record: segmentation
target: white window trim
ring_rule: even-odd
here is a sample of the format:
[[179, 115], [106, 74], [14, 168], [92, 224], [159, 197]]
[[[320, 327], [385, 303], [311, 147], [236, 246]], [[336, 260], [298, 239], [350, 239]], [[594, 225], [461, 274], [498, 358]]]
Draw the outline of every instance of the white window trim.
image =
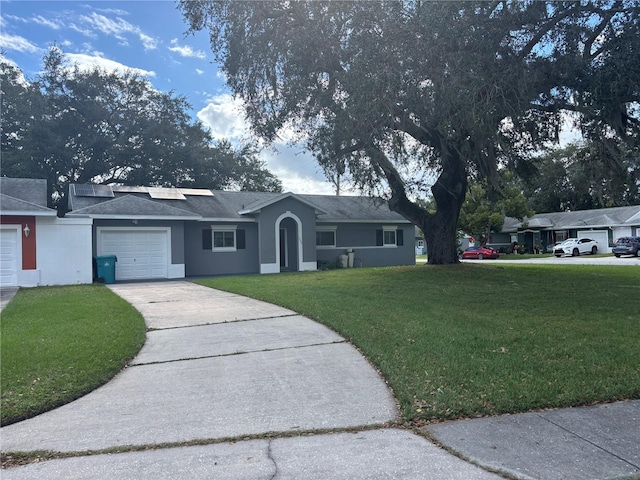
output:
[[[396, 226], [383, 226], [382, 231], [383, 229], [383, 248], [396, 248], [397, 246], [397, 231], [398, 227]], [[389, 232], [387, 231], [393, 231], [394, 233], [394, 243], [385, 243], [385, 232]]]
[[[236, 233], [237, 229], [237, 225], [211, 225], [212, 235], [211, 239], [212, 249], [213, 252], [237, 252], [237, 238]], [[233, 247], [215, 247], [215, 232], [233, 232]]]
[[322, 226], [316, 228], [316, 232], [333, 232], [333, 244], [331, 245], [317, 245], [316, 243], [316, 248], [319, 249], [329, 249], [336, 248], [337, 240], [337, 226]]

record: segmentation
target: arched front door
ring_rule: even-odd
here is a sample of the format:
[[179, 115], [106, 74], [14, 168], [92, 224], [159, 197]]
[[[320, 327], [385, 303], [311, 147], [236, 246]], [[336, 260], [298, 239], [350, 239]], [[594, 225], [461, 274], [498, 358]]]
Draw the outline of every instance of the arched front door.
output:
[[279, 267], [279, 271], [300, 271], [302, 263], [303, 253], [302, 228], [302, 223], [298, 217], [290, 212], [287, 212], [279, 216], [275, 224], [276, 228], [276, 260]]
[[298, 249], [299, 237], [299, 230], [297, 222], [291, 217], [287, 217], [282, 219], [279, 223], [278, 247], [280, 272], [299, 271], [299, 253]]

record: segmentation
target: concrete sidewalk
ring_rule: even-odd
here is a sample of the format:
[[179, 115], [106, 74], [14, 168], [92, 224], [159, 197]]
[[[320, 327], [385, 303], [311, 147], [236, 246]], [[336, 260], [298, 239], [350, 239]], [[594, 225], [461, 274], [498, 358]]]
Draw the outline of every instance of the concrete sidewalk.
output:
[[[1, 428], [2, 452], [49, 450], [72, 453], [72, 458], [59, 459], [3, 470], [2, 479], [64, 478], [69, 479], [345, 479], [481, 479], [501, 478], [489, 469], [518, 478], [610, 479], [639, 476], [640, 402], [625, 402], [595, 407], [444, 423], [428, 426], [426, 432], [458, 456], [409, 431], [390, 427], [398, 415], [394, 400], [384, 381], [357, 350], [336, 333], [287, 309], [183, 281], [171, 282], [117, 284], [109, 287], [143, 313], [149, 329], [144, 347], [130, 365], [106, 385], [76, 401], [32, 419]], [[124, 453], [109, 453], [115, 448]]]
[[502, 472], [519, 479], [555, 479], [596, 480], [640, 478], [640, 400], [585, 407], [554, 410], [459, 421], [431, 425], [425, 428], [438, 442], [459, 453], [465, 458], [486, 468]]

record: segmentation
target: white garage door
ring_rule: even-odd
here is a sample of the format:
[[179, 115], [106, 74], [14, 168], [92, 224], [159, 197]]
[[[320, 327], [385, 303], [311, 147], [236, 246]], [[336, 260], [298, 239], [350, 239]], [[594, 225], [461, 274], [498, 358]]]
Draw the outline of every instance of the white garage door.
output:
[[155, 230], [131, 230], [103, 229], [98, 231], [98, 244], [97, 249], [98, 255], [116, 255], [117, 259], [116, 268], [116, 280], [129, 280], [163, 278], [168, 278], [169, 250], [169, 233], [167, 229]]
[[10, 229], [0, 229], [0, 285], [5, 286], [17, 286], [18, 282], [17, 278], [19, 261], [18, 236], [18, 229], [14, 228]]
[[589, 238], [597, 241], [598, 245], [597, 248], [599, 253], [606, 253], [609, 251], [608, 247], [609, 243], [608, 238], [608, 232], [605, 230], [596, 230], [592, 231], [579, 231], [577, 236], [580, 238]]

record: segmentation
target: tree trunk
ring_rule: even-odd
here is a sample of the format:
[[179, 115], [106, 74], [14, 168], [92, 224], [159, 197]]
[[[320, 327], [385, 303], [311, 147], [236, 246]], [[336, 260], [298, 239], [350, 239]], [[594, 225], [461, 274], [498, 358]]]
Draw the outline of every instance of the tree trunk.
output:
[[435, 265], [458, 263], [457, 238], [457, 218], [459, 210], [457, 212], [452, 209], [446, 211], [439, 207], [437, 213], [426, 218], [421, 228], [424, 233], [427, 247], [427, 256], [428, 264]]
[[383, 171], [392, 193], [388, 203], [391, 210], [401, 214], [415, 225], [422, 229], [425, 236], [429, 264], [453, 264], [458, 263], [457, 243], [457, 225], [460, 212], [468, 188], [466, 164], [457, 153], [452, 153], [445, 147], [441, 148], [448, 153], [443, 156], [443, 171], [432, 188], [432, 192], [437, 206], [436, 214], [432, 214], [408, 199], [402, 179], [387, 157], [376, 147], [369, 145], [368, 152], [371, 158]]
[[437, 206], [436, 213], [424, 217], [421, 228], [425, 236], [427, 247], [428, 264], [453, 264], [458, 263], [457, 227], [460, 211], [466, 195], [468, 185], [466, 168], [464, 163], [457, 154], [450, 154], [443, 163], [443, 170], [437, 181], [431, 189]]

